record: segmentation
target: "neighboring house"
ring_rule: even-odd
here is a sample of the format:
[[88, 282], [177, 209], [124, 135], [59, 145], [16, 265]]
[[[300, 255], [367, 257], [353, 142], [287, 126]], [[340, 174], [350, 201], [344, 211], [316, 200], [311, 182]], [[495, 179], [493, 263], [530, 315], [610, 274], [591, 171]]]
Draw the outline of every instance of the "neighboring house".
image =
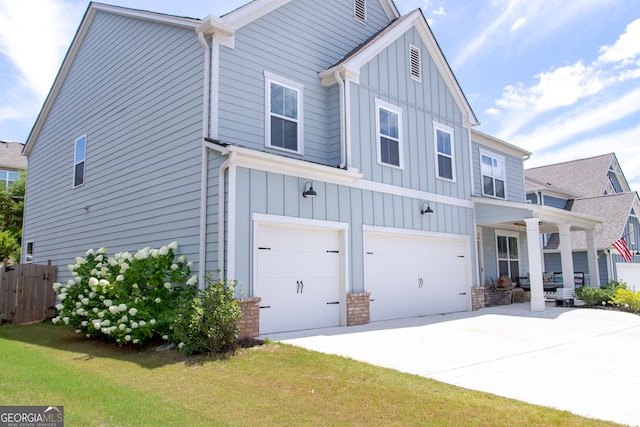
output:
[[[598, 252], [599, 285], [604, 285], [612, 280], [624, 281], [640, 290], [640, 227], [637, 216], [640, 212], [640, 201], [636, 192], [631, 190], [614, 153], [551, 165], [528, 169], [525, 172], [527, 184], [527, 198], [531, 203], [555, 207], [576, 213], [589, 215], [602, 219], [602, 226], [596, 229], [596, 244]], [[543, 239], [545, 268], [549, 271], [559, 270], [558, 247], [559, 242], [557, 234], [546, 234]], [[586, 242], [583, 237], [576, 235], [571, 239], [575, 271], [591, 272], [586, 262]], [[632, 254], [631, 262], [625, 262], [612, 244], [623, 237]]]
[[[260, 298], [260, 333], [340, 325], [472, 309], [472, 297], [492, 276], [532, 274], [532, 309], [543, 310], [540, 231], [579, 229], [591, 234], [598, 220], [562, 210], [525, 203], [523, 161], [530, 153], [471, 129], [479, 123], [419, 9], [401, 17], [391, 0], [256, 0], [220, 18], [193, 19], [91, 3], [24, 149], [30, 161], [25, 211], [24, 240], [33, 250], [33, 260], [64, 267], [90, 247], [106, 246], [113, 252], [178, 241], [200, 275], [216, 270], [237, 283], [240, 296]], [[563, 266], [571, 253], [563, 248]]]
[[6, 190], [14, 181], [18, 179], [21, 171], [26, 170], [27, 158], [22, 155], [23, 143], [0, 141], [0, 183]]

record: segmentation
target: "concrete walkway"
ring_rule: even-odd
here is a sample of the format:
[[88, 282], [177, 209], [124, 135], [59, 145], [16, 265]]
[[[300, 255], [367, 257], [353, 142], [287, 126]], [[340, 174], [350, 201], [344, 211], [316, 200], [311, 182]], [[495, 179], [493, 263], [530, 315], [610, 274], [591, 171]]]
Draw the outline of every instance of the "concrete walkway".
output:
[[529, 303], [480, 309], [476, 311], [378, 322], [360, 326], [330, 328], [268, 335], [269, 339], [321, 352], [340, 355], [364, 362], [430, 378], [471, 389], [483, 391], [536, 404], [569, 411], [576, 414], [635, 426], [640, 425], [640, 316], [613, 311], [579, 308], [564, 308], [548, 305], [545, 312], [531, 312]]

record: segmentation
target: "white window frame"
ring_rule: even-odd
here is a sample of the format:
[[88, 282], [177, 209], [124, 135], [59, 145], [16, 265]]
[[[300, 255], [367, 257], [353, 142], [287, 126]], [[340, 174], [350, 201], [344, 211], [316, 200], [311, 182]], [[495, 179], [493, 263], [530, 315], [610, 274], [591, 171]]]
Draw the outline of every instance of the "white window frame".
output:
[[[20, 172], [14, 170], [0, 169], [0, 172], [5, 172], [6, 176], [5, 179], [1, 180], [3, 185], [4, 185], [4, 188], [8, 190], [11, 185], [17, 180], [18, 180], [20, 176]], [[13, 175], [14, 173], [15, 179], [11, 179], [11, 178], [12, 173]]]
[[[275, 75], [265, 70], [264, 74], [265, 80], [265, 147], [273, 149], [301, 155], [303, 154], [304, 141], [303, 140], [304, 132], [303, 119], [304, 115], [303, 108], [303, 95], [304, 85], [289, 79]], [[277, 146], [272, 145], [271, 140], [271, 83], [296, 91], [297, 95], [297, 119], [294, 120], [288, 117], [282, 117], [277, 114], [274, 116], [297, 123], [297, 150], [292, 150]]]
[[[77, 188], [83, 186], [86, 181], [86, 173], [87, 143], [87, 138], [86, 134], [75, 139], [74, 145], [73, 156], [73, 188]], [[84, 140], [84, 156], [81, 161], [77, 161], [77, 156], [78, 144], [80, 140]], [[76, 185], [76, 170], [77, 166], [82, 163], [83, 163], [82, 183]]]
[[24, 259], [24, 263], [32, 263], [33, 261], [33, 256], [34, 242], [33, 240], [29, 240], [25, 242]]
[[[377, 98], [375, 100], [375, 124], [377, 163], [383, 166], [399, 169], [404, 169], [403, 143], [402, 120], [402, 111], [401, 107], [391, 104]], [[398, 148], [399, 164], [397, 165], [383, 162], [381, 154], [381, 137], [384, 137], [388, 139], [397, 140], [394, 138], [380, 133], [380, 110], [382, 109], [395, 114], [398, 116], [398, 139], [397, 137]]]
[[[496, 260], [496, 271], [499, 277], [500, 275], [500, 261], [507, 261], [508, 268], [510, 277], [514, 277], [511, 273], [511, 261], [518, 261], [518, 269], [522, 268], [521, 246], [520, 237], [519, 233], [510, 231], [502, 230], [495, 230], [495, 240], [496, 248], [495, 246]], [[510, 256], [509, 251], [507, 251], [507, 258], [500, 258], [498, 240], [501, 237], [506, 237], [508, 242], [510, 238], [515, 238], [516, 240], [517, 253], [518, 257], [517, 259], [511, 259]], [[518, 275], [519, 277], [521, 275], [519, 270]]]
[[[433, 126], [434, 147], [435, 155], [436, 176], [438, 179], [450, 182], [455, 182], [456, 180], [455, 148], [454, 132], [452, 127], [447, 126], [441, 123], [434, 121]], [[437, 141], [438, 131], [444, 132], [449, 134], [450, 138], [450, 142], [451, 154], [440, 153], [438, 149], [438, 145]], [[439, 156], [442, 155], [450, 159], [452, 172], [451, 170], [451, 178], [441, 176], [439, 164]]]
[[[367, 4], [366, 0], [354, 0], [354, 19], [359, 22], [366, 24], [367, 22]], [[359, 10], [361, 10], [362, 14], [359, 13]]]
[[[410, 76], [413, 80], [422, 83], [422, 68], [421, 53], [421, 49], [417, 46], [410, 44], [409, 47], [409, 64]], [[417, 58], [416, 67], [414, 67], [414, 51]], [[417, 74], [414, 74], [414, 68], [417, 72]]]
[[[491, 152], [480, 149], [479, 153], [480, 169], [480, 178], [481, 194], [488, 197], [495, 198], [501, 200], [507, 200], [507, 180], [506, 161], [504, 157]], [[503, 166], [503, 171], [504, 175], [502, 179], [503, 181], [504, 193], [504, 197], [500, 197], [495, 195], [488, 194], [484, 192], [484, 181], [483, 164], [482, 159], [483, 155], [492, 159], [492, 174], [493, 172], [493, 160], [497, 160], [502, 162]], [[491, 177], [494, 181], [494, 194], [495, 192], [495, 181], [496, 177], [492, 175]]]

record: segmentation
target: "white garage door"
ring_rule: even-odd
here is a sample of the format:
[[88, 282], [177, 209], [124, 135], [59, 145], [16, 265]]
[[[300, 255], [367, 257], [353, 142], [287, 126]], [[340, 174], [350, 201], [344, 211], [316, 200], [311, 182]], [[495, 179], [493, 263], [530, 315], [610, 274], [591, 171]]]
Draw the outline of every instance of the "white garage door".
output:
[[636, 291], [640, 291], [640, 264], [630, 263], [616, 263], [618, 281], [622, 282], [626, 282], [630, 289], [635, 289]]
[[372, 321], [409, 317], [432, 314], [467, 310], [466, 280], [469, 269], [469, 260], [465, 255], [465, 241], [459, 240], [400, 236], [368, 233], [366, 243], [366, 289], [371, 293], [370, 313]]
[[338, 231], [281, 226], [261, 225], [258, 230], [257, 243], [257, 267], [255, 295], [261, 297], [260, 308], [260, 334], [326, 327], [338, 326], [340, 322], [340, 258], [340, 235]]

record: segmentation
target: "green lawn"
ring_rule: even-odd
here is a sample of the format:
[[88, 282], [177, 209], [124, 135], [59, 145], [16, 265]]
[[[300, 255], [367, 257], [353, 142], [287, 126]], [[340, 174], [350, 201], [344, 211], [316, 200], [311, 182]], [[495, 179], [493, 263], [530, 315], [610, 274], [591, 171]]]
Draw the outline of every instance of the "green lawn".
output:
[[601, 426], [614, 424], [583, 418], [568, 413], [456, 387], [423, 378], [373, 366], [340, 357], [321, 354], [294, 347], [274, 344], [239, 350], [236, 355], [225, 360], [206, 358], [188, 358], [175, 351], [156, 353], [152, 348], [132, 349], [86, 340], [62, 327], [43, 323], [22, 326], [0, 325], [0, 405], [64, 405], [66, 426], [133, 426], [284, 425], [347, 425], [512, 426], [516, 425], [559, 426]]

